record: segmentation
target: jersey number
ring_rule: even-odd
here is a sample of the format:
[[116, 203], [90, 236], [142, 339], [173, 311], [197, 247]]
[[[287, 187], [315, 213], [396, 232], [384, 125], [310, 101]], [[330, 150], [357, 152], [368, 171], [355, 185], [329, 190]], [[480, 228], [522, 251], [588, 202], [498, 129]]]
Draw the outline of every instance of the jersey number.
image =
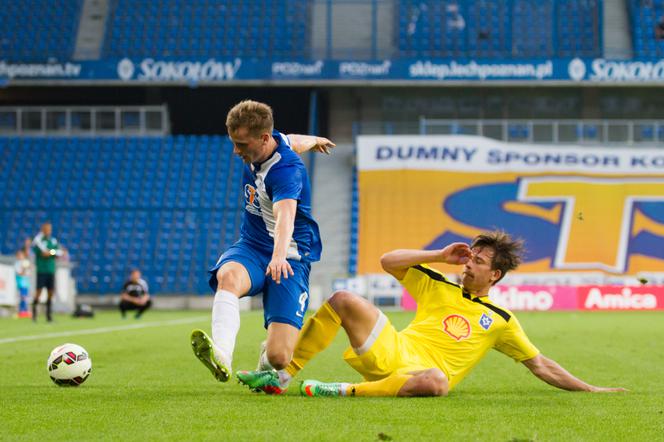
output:
[[300, 309], [297, 313], [297, 317], [298, 316], [302, 318], [306, 308], [306, 304], [308, 297], [308, 293], [306, 292], [302, 292], [299, 298]]

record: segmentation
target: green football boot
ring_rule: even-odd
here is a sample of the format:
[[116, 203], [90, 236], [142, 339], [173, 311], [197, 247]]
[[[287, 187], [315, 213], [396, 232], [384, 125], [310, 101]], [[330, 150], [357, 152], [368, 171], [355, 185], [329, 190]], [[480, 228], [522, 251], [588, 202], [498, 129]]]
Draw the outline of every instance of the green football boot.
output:
[[238, 382], [247, 386], [254, 392], [264, 392], [271, 395], [279, 395], [284, 393], [287, 389], [287, 387], [282, 387], [280, 383], [277, 371], [272, 369], [272, 370], [241, 371], [237, 373]]
[[303, 396], [316, 397], [330, 397], [343, 396], [342, 389], [348, 384], [336, 383], [325, 383], [314, 380], [304, 380], [300, 387], [300, 391]]
[[195, 355], [211, 372], [218, 381], [223, 382], [227, 382], [231, 375], [231, 368], [216, 358], [214, 353], [212, 341], [204, 331], [197, 329], [192, 331], [191, 336], [191, 345]]

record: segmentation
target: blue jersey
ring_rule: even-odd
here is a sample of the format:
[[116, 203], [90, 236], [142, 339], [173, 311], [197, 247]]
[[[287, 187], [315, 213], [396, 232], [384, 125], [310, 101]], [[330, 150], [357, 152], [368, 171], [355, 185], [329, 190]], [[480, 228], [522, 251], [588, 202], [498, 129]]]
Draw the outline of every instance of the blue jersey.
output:
[[271, 255], [274, 247], [275, 218], [273, 210], [274, 203], [286, 199], [293, 199], [297, 201], [297, 206], [292, 239], [287, 252], [287, 258], [304, 262], [314, 262], [320, 259], [322, 247], [318, 226], [311, 213], [311, 191], [307, 171], [299, 156], [291, 149], [289, 140], [285, 135], [277, 131], [273, 131], [272, 135], [278, 145], [272, 155], [264, 162], [245, 165], [243, 175], [243, 183], [245, 206], [241, 228], [241, 240], [248, 242], [260, 252]]

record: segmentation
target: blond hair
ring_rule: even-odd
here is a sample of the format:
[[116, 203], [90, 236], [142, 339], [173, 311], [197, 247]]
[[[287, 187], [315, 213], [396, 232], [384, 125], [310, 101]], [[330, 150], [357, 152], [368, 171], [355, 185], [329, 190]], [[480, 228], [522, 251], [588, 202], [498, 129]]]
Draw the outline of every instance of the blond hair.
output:
[[226, 122], [226, 126], [229, 133], [234, 132], [241, 128], [245, 128], [252, 137], [257, 137], [264, 133], [271, 133], [274, 126], [272, 108], [268, 105], [260, 102], [249, 100], [244, 100], [232, 107], [227, 115]]

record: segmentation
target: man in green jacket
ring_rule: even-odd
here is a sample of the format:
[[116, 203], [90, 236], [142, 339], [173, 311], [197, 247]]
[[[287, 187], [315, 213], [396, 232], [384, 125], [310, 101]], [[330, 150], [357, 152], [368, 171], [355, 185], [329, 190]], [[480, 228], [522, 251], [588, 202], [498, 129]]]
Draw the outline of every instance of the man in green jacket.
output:
[[36, 259], [37, 278], [36, 289], [32, 307], [32, 313], [33, 321], [37, 321], [37, 307], [42, 289], [47, 288], [46, 317], [48, 322], [52, 322], [52, 298], [54, 293], [56, 264], [56, 258], [63, 255], [64, 251], [60, 246], [56, 238], [52, 236], [52, 226], [50, 222], [45, 222], [41, 227], [40, 231], [34, 238], [32, 243], [33, 249]]

